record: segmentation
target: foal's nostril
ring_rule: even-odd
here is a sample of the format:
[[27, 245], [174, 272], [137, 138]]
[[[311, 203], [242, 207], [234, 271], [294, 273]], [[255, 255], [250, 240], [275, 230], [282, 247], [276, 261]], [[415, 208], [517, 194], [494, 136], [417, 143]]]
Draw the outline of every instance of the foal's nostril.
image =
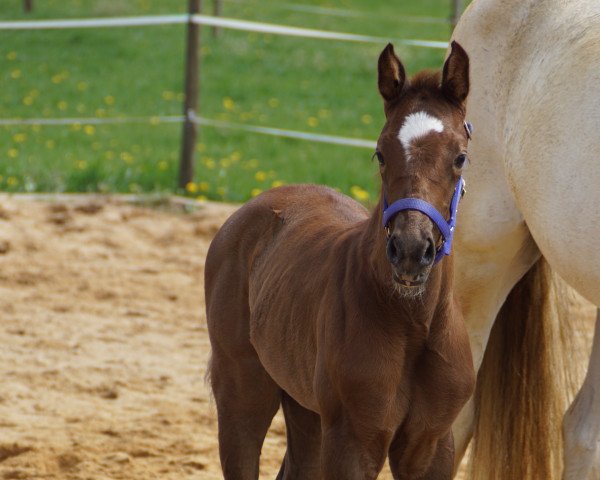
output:
[[420, 261], [421, 265], [426, 266], [432, 263], [434, 259], [435, 255], [435, 248], [434, 243], [432, 238], [428, 238], [426, 244], [427, 242], [424, 252]]
[[393, 264], [397, 264], [399, 260], [398, 255], [398, 248], [396, 244], [397, 237], [393, 236], [388, 239], [386, 253], [387, 251], [388, 260]]

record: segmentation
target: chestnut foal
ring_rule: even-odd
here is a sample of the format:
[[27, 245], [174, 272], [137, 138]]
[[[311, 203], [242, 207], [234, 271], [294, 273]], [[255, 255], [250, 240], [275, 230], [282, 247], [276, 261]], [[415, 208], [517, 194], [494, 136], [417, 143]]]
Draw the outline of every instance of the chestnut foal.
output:
[[453, 262], [449, 256], [458, 202], [463, 193], [461, 172], [471, 128], [464, 121], [464, 104], [468, 91], [468, 56], [458, 44], [454, 44], [442, 73], [422, 73], [407, 81], [404, 68], [389, 44], [380, 56], [378, 86], [384, 101], [386, 122], [376, 146], [382, 180], [381, 200], [371, 216], [355, 201], [331, 189], [313, 185], [286, 186], [268, 191], [247, 203], [228, 219], [211, 244], [205, 267], [206, 308], [212, 351], [210, 377], [218, 411], [220, 458], [226, 480], [258, 479], [261, 446], [274, 414], [282, 404], [287, 427], [287, 450], [278, 478], [347, 480], [377, 478], [387, 456], [396, 479], [451, 479], [454, 453], [451, 424], [473, 391], [474, 375], [469, 342], [453, 293]]

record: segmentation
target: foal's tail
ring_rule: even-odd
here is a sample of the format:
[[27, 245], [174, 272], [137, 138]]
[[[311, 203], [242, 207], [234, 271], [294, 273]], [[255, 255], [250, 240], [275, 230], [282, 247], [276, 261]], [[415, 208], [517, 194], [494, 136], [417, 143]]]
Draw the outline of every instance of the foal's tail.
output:
[[562, 438], [561, 431], [562, 417], [579, 383], [577, 365], [581, 365], [574, 356], [582, 350], [575, 347], [575, 324], [578, 316], [568, 314], [568, 293], [566, 284], [553, 273], [543, 257], [531, 268], [510, 293], [496, 319], [479, 373], [475, 396], [476, 411], [474, 439], [472, 445], [471, 480], [548, 480], [560, 478], [562, 467]]

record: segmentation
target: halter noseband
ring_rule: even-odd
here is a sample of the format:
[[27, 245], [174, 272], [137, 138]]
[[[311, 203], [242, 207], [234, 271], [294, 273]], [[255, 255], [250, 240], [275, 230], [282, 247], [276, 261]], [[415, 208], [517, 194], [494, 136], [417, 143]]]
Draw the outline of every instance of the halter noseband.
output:
[[[434, 264], [438, 262], [445, 256], [450, 254], [455, 226], [459, 201], [465, 195], [465, 182], [461, 175], [456, 184], [453, 196], [450, 205], [450, 217], [447, 221], [444, 216], [432, 205], [424, 200], [417, 198], [406, 198], [400, 199], [388, 205], [386, 197], [384, 193], [383, 218], [383, 225], [389, 238], [389, 223], [394, 216], [401, 211], [408, 210], [415, 210], [427, 215], [438, 228], [442, 236], [442, 243], [436, 250], [436, 255], [434, 260]], [[473, 129], [470, 123], [464, 122], [465, 130], [470, 141]]]

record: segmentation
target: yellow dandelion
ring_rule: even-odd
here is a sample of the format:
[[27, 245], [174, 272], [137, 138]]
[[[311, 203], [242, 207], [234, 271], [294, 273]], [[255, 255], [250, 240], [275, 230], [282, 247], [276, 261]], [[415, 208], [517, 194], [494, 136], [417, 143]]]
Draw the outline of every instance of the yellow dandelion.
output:
[[253, 188], [250, 193], [252, 197], [255, 197], [262, 193], [262, 190], [258, 188]]
[[86, 90], [87, 90], [88, 86], [87, 82], [81, 81], [77, 83], [77, 90], [82, 92]]
[[272, 108], [277, 108], [280, 104], [280, 103], [279, 99], [275, 98], [270, 98], [268, 101], [268, 105]]
[[160, 124], [161, 122], [160, 117], [156, 116], [152, 116], [150, 119], [150, 124], [155, 126]]
[[229, 168], [232, 164], [232, 162], [230, 158], [222, 158], [219, 163], [221, 167], [225, 169]]
[[80, 123], [78, 122], [75, 123], [71, 125], [71, 130], [74, 131], [80, 131], [82, 127]]
[[77, 162], [77, 168], [81, 170], [85, 170], [87, 167], [87, 162], [83, 160], [81, 160]]
[[233, 163], [237, 162], [240, 160], [242, 156], [240, 152], [238, 151], [233, 151], [230, 155], [229, 159], [230, 158]]
[[274, 188], [276, 188], [285, 185], [285, 182], [280, 180], [276, 180], [272, 182], [271, 187]]
[[101, 118], [106, 116], [106, 110], [103, 108], [99, 108], [95, 110], [97, 111], [95, 112], [97, 117], [101, 117]]
[[33, 97], [28, 95], [24, 97], [22, 103], [27, 106], [31, 106], [33, 104], [34, 100], [34, 98]]
[[248, 170], [257, 168], [259, 164], [258, 160], [256, 159], [251, 159], [243, 163], [242, 167], [245, 169], [249, 169]]
[[132, 154], [126, 151], [122, 152], [121, 151], [120, 157], [125, 163], [129, 164], [133, 163], [134, 158]]
[[257, 181], [262, 182], [266, 180], [267, 176], [267, 174], [263, 171], [257, 171], [254, 176]]
[[55, 148], [55, 141], [51, 139], [45, 142], [45, 145], [47, 149], [51, 149], [50, 150]]
[[13, 141], [16, 143], [22, 143], [26, 141], [27, 135], [24, 133], [18, 133], [14, 135], [13, 136]]
[[217, 190], [217, 194], [224, 198], [226, 191], [226, 189], [224, 187], [218, 187]]
[[19, 182], [17, 178], [13, 176], [9, 176], [6, 182], [8, 186], [16, 186]]
[[371, 124], [373, 120], [372, 116], [368, 114], [365, 114], [361, 116], [361, 120], [363, 124]]
[[320, 109], [318, 112], [318, 117], [322, 119], [329, 118], [331, 115], [331, 111], [327, 109]]
[[86, 108], [84, 104], [80, 103], [78, 103], [76, 107], [77, 112], [81, 113], [85, 112]]
[[206, 160], [205, 158], [204, 165], [209, 169], [214, 169], [216, 165], [216, 162], [211, 158], [207, 158]]
[[20, 69], [16, 69], [12, 71], [11, 74], [10, 73], [12, 79], [17, 79], [21, 77], [22, 73]]
[[85, 125], [83, 129], [85, 134], [91, 136], [95, 134], [96, 130], [95, 126], [91, 125]]
[[66, 101], [62, 100], [63, 101], [59, 101], [57, 105], [59, 109], [59, 110], [63, 111], [67, 109], [68, 105], [68, 103]]
[[165, 100], [170, 101], [174, 99], [175, 99], [175, 93], [171, 91], [163, 91], [162, 94], [162, 98]]
[[196, 198], [196, 200], [201, 202], [205, 202], [209, 199], [204, 195], [198, 195]]
[[210, 186], [208, 182], [204, 181], [202, 183], [201, 181], [198, 185], [199, 190], [203, 192], [208, 192], [210, 188]]
[[115, 97], [111, 95], [106, 95], [103, 100], [106, 105], [111, 106], [115, 104]]
[[54, 75], [51, 78], [52, 83], [56, 84], [60, 84], [58, 83], [62, 82], [62, 77], [58, 74]]
[[158, 167], [160, 171], [166, 171], [168, 168], [168, 162], [167, 162], [163, 160], [159, 162]]
[[10, 51], [6, 56], [7, 60], [12, 61], [16, 60], [17, 56], [17, 53], [14, 51]]
[[12, 148], [8, 150], [8, 156], [11, 158], [15, 158], [18, 156], [19, 152], [17, 149], [13, 148]]
[[235, 104], [232, 98], [228, 97], [224, 97], [222, 103], [223, 103], [223, 107], [227, 110], [232, 110], [235, 108]]
[[307, 124], [311, 127], [315, 127], [319, 124], [319, 120], [315, 117], [312, 116], [307, 119]]
[[194, 193], [197, 191], [197, 185], [193, 182], [188, 182], [185, 187], [186, 191], [193, 194]]
[[369, 199], [369, 193], [365, 190], [358, 186], [355, 185], [350, 188], [350, 192], [354, 198], [360, 201], [365, 201]]

